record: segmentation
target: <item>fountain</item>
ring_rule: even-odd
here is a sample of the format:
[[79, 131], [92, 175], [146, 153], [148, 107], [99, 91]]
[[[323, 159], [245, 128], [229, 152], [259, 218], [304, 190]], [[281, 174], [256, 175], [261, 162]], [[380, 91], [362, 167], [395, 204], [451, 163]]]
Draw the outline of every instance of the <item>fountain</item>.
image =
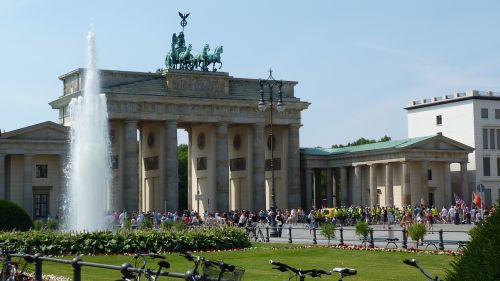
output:
[[87, 36], [87, 66], [84, 77], [84, 88], [83, 95], [73, 99], [69, 106], [71, 122], [70, 143], [70, 156], [67, 168], [68, 188], [68, 211], [66, 218], [66, 226], [67, 230], [86, 231], [102, 230], [106, 228], [105, 219], [105, 212], [112, 209], [110, 194], [111, 181], [110, 148], [107, 107], [105, 94], [100, 94], [99, 72], [96, 67], [96, 56], [94, 40], [94, 34], [91, 30]]

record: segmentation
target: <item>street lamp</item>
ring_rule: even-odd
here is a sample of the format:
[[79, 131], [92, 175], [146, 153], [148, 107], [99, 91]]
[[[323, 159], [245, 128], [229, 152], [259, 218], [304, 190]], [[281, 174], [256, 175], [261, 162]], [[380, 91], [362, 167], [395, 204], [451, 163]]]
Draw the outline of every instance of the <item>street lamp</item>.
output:
[[[271, 235], [273, 237], [278, 237], [278, 232], [276, 226], [276, 212], [277, 208], [276, 203], [275, 185], [274, 164], [274, 149], [273, 126], [273, 108], [275, 105], [277, 112], [283, 112], [285, 108], [282, 99], [282, 80], [276, 81], [272, 75], [272, 68], [269, 71], [269, 77], [265, 80], [260, 80], [260, 97], [259, 101], [258, 106], [259, 111], [265, 112], [269, 104], [270, 111], [269, 142], [270, 142], [271, 158], [270, 164], [271, 172], [271, 214], [270, 212], [271, 219], [270, 223], [272, 228]], [[276, 86], [278, 89], [278, 99], [276, 105], [272, 95], [274, 95], [273, 90]], [[264, 89], [266, 86], [269, 90], [269, 99], [267, 104], [264, 98]]]

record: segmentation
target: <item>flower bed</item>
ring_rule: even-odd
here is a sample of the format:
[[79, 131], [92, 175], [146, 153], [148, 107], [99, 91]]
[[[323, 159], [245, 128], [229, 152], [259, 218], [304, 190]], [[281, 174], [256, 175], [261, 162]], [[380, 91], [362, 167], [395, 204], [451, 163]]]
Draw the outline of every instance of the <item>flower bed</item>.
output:
[[242, 248], [249, 247], [250, 243], [243, 230], [231, 227], [216, 227], [208, 229], [198, 229], [159, 231], [144, 230], [132, 231], [128, 230], [92, 232], [54, 232], [46, 231], [8, 232], [0, 232], [0, 243], [7, 243], [6, 249], [19, 252], [36, 253], [42, 253], [48, 255], [64, 255], [85, 254], [89, 255], [106, 254], [121, 254], [141, 252], [163, 252], [172, 251], [176, 245], [180, 245], [184, 250], [201, 250]]

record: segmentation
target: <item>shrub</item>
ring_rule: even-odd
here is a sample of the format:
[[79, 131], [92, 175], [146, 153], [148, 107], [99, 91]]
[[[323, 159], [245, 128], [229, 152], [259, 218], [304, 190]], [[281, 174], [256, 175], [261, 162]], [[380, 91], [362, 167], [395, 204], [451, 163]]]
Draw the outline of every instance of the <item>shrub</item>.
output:
[[33, 229], [36, 230], [42, 230], [44, 228], [45, 224], [43, 220], [38, 219], [38, 220], [33, 221]]
[[181, 221], [176, 221], [173, 225], [174, 229], [178, 231], [181, 231], [185, 229], [186, 227], [186, 225]]
[[355, 231], [356, 235], [362, 236], [365, 240], [367, 239], [369, 232], [369, 227], [368, 223], [365, 222], [360, 220], [356, 225], [355, 227]]
[[172, 228], [173, 224], [174, 223], [170, 220], [166, 220], [162, 223], [161, 227], [162, 225], [162, 229], [166, 230], [170, 230]]
[[145, 218], [142, 222], [140, 226], [138, 226], [142, 229], [151, 229], [153, 227], [152, 220], [148, 218]]
[[418, 223], [412, 223], [408, 228], [408, 234], [411, 238], [411, 239], [416, 241], [417, 243], [417, 247], [418, 249], [418, 244], [420, 240], [422, 242], [424, 237], [426, 233], [426, 229], [424, 224]]
[[[470, 241], [463, 251], [463, 255], [459, 257], [451, 263], [451, 271], [447, 271], [446, 280], [454, 281], [457, 280], [480, 280], [484, 281], [491, 280], [500, 280], [500, 267], [498, 263], [500, 259], [500, 213], [497, 208], [485, 221], [483, 225], [475, 226], [470, 232]], [[500, 204], [500, 198], [496, 205]]]
[[26, 231], [32, 228], [33, 223], [30, 217], [23, 208], [12, 202], [4, 200], [0, 200], [0, 231], [8, 231], [15, 230]]
[[335, 238], [335, 232], [336, 226], [332, 223], [325, 223], [321, 225], [320, 230], [320, 234], [328, 239], [328, 245], [330, 245], [330, 240]]
[[59, 224], [58, 220], [52, 218], [48, 218], [46, 224], [46, 229], [49, 230], [57, 230], [59, 226]]

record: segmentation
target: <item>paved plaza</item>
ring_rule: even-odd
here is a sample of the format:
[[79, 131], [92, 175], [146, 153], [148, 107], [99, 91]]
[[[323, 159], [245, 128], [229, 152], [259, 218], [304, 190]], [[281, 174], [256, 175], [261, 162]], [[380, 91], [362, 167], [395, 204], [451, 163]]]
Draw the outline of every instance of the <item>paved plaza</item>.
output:
[[[459, 247], [458, 241], [467, 241], [471, 238], [467, 232], [475, 226], [471, 225], [435, 224], [432, 231], [428, 232], [424, 238], [424, 243], [423, 247], [419, 244], [419, 248], [434, 250], [439, 247], [439, 230], [443, 229], [443, 236], [444, 248], [447, 250], [457, 250]], [[402, 228], [398, 225], [391, 226], [391, 230], [381, 225], [370, 225], [373, 230], [374, 245], [377, 247], [402, 248], [403, 235]], [[305, 224], [297, 224], [292, 227], [292, 244], [314, 244], [314, 238], [313, 231], [308, 229]], [[356, 235], [354, 226], [343, 227], [343, 239], [345, 244], [352, 245], [362, 245], [363, 241]], [[287, 225], [282, 231], [282, 237], [270, 237], [270, 242], [275, 243], [289, 243], [289, 234]], [[317, 243], [322, 245], [329, 243], [325, 237], [320, 235], [320, 229], [316, 230]], [[329, 242], [336, 245], [340, 243], [340, 239], [339, 228], [336, 229], [336, 238]], [[397, 238], [396, 245], [387, 243], [386, 238]], [[408, 238], [408, 248], [412, 247], [416, 247], [416, 242]], [[260, 228], [264, 237], [266, 237], [266, 228]]]

